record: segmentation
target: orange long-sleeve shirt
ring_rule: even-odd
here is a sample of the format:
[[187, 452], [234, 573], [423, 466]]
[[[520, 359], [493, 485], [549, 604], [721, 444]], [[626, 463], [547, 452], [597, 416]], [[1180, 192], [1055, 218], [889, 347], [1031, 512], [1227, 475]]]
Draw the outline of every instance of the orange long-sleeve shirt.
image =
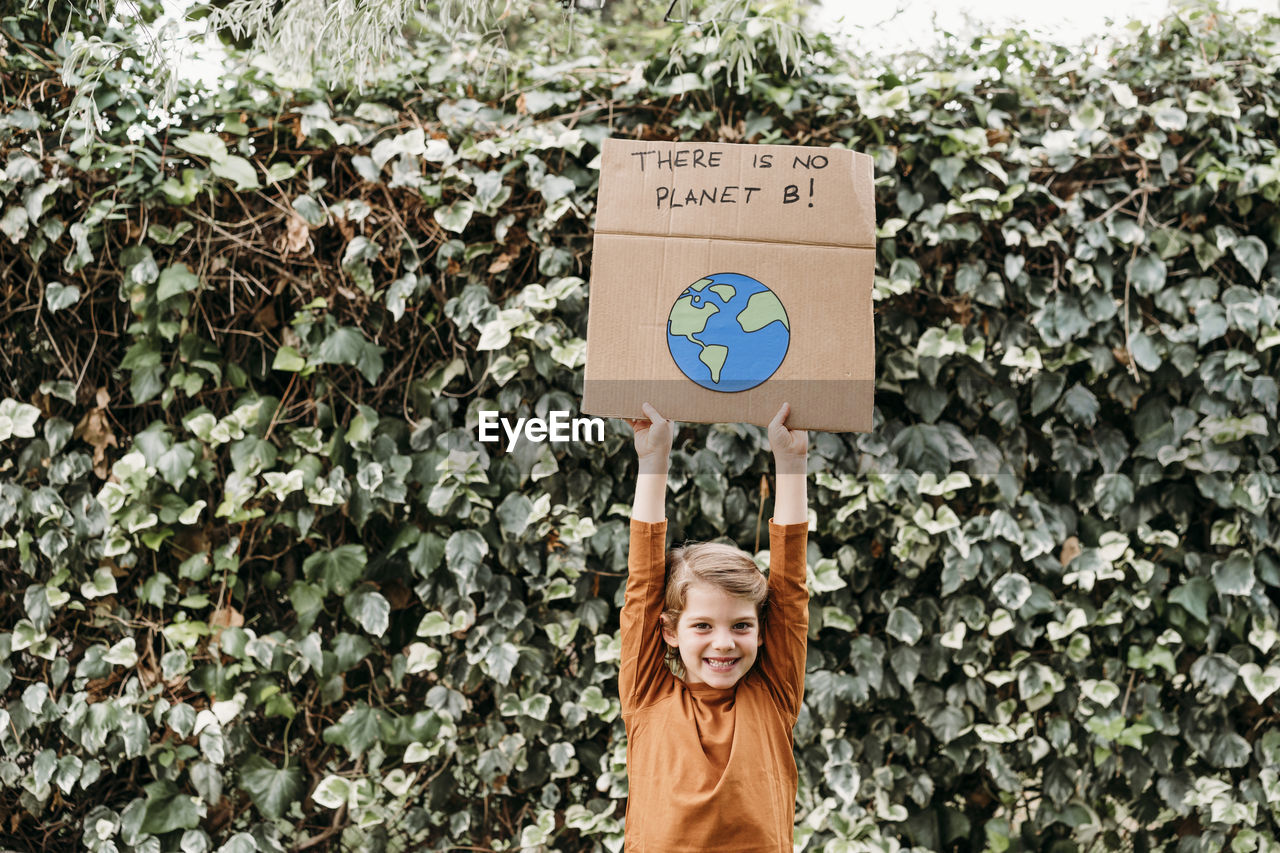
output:
[[619, 677], [622, 714], [628, 738], [627, 757], [629, 796], [627, 805], [625, 850], [643, 853], [791, 853], [798, 776], [793, 753], [793, 728], [802, 703], [808, 622], [806, 567], [807, 524], [777, 525], [770, 521], [769, 602], [764, 619], [761, 648], [754, 667], [727, 691], [704, 684], [690, 685], [672, 675], [664, 663], [660, 619], [664, 601], [666, 524], [631, 521], [629, 568], [621, 626], [622, 654]]

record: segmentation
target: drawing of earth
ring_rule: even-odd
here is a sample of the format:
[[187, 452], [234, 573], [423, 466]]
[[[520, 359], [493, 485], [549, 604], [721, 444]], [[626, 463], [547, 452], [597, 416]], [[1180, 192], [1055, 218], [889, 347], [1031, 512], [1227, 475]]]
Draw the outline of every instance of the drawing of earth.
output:
[[788, 351], [790, 334], [789, 321], [783, 304], [774, 292], [753, 277], [737, 273], [716, 273], [693, 283], [677, 298], [670, 311], [667, 326], [667, 341], [672, 358], [685, 376], [704, 388], [725, 392], [736, 392], [750, 389], [766, 381], [780, 366]]

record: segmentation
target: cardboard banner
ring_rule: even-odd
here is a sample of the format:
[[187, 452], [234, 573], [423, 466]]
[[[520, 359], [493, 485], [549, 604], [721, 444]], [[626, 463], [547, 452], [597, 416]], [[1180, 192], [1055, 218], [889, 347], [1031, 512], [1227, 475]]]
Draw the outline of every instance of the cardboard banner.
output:
[[649, 401], [666, 417], [682, 421], [768, 423], [784, 401], [792, 404], [789, 427], [830, 431], [870, 431], [872, 423], [874, 360], [872, 288], [875, 262], [875, 216], [871, 157], [847, 150], [809, 147], [609, 140], [604, 141], [592, 264], [583, 412], [601, 416], [642, 418], [641, 403]]

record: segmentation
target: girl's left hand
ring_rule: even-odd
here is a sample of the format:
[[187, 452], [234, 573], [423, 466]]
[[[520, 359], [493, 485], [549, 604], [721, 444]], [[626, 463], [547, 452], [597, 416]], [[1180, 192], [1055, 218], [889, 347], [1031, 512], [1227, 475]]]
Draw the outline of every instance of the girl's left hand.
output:
[[779, 460], [788, 459], [803, 459], [807, 458], [808, 442], [807, 430], [793, 430], [786, 427], [785, 422], [790, 412], [790, 403], [784, 403], [769, 425], [768, 429], [769, 443], [775, 458]]
[[654, 459], [665, 459], [670, 456], [675, 432], [675, 425], [673, 421], [663, 418], [652, 405], [646, 402], [642, 407], [647, 419], [626, 419], [633, 432], [635, 446], [639, 460]]

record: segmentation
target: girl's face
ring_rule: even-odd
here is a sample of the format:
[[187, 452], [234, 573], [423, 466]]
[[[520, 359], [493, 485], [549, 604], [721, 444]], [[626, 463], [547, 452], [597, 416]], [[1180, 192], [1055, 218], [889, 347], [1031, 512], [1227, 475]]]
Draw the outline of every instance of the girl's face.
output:
[[730, 595], [718, 587], [694, 582], [687, 590], [685, 607], [673, 632], [664, 621], [662, 634], [669, 645], [678, 647], [685, 672], [685, 683], [706, 684], [721, 688], [731, 687], [748, 672], [755, 660], [761, 643], [759, 619], [755, 606], [750, 601]]

